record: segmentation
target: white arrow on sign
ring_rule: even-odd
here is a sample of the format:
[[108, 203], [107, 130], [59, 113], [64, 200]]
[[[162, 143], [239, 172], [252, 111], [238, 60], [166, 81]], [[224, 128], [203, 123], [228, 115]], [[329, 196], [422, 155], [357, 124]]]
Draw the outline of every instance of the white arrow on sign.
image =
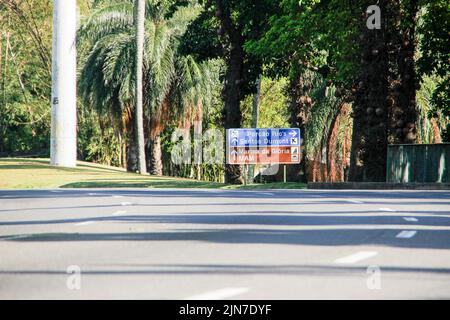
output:
[[231, 155], [233, 156], [233, 160], [236, 161], [236, 160], [238, 153], [236, 150], [232, 150], [234, 151], [231, 151]]
[[297, 131], [290, 131], [289, 134], [294, 137], [297, 135]]

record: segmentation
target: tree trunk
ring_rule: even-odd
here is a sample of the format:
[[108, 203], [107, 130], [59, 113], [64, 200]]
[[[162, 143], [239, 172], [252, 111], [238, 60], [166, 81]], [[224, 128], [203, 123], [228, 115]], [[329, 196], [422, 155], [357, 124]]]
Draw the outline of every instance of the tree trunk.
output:
[[301, 160], [300, 164], [288, 166], [288, 180], [292, 182], [298, 181], [299, 182], [307, 182], [307, 173], [306, 154], [304, 146], [305, 136], [305, 126], [307, 118], [307, 109], [303, 99], [300, 98], [304, 95], [304, 81], [303, 77], [300, 73], [290, 82], [290, 100], [289, 109], [290, 117], [289, 122], [292, 128], [300, 128], [301, 136]]
[[136, 115], [135, 117], [136, 135], [138, 159], [138, 169], [141, 174], [147, 174], [145, 155], [145, 143], [143, 123], [143, 62], [144, 40], [145, 10], [145, 0], [135, 0], [135, 13], [136, 35], [136, 79], [135, 98], [136, 104], [135, 111]]
[[336, 145], [338, 137], [338, 133], [341, 119], [341, 113], [344, 106], [342, 104], [331, 122], [329, 130], [327, 137], [326, 148], [326, 167], [328, 175], [327, 182], [341, 182], [340, 178], [343, 175], [339, 173], [340, 169], [337, 165], [336, 149]]
[[[240, 72], [242, 67], [242, 61], [240, 57], [240, 53], [236, 52], [230, 60], [229, 69], [226, 74], [225, 80], [226, 82], [224, 87], [223, 94], [225, 105], [225, 120], [224, 127], [225, 129], [236, 128], [240, 128], [241, 124], [240, 101], [240, 91], [238, 83], [240, 80], [241, 76]], [[237, 165], [226, 165], [225, 170], [226, 182], [233, 184], [242, 184], [243, 180], [241, 166]]]
[[[350, 176], [349, 181], [385, 181], [387, 144], [387, 131], [388, 109], [386, 97], [388, 90], [388, 74], [389, 68], [386, 44], [386, 17], [382, 18], [381, 29], [368, 29], [363, 22], [363, 29], [361, 33], [362, 55], [361, 72], [358, 83], [356, 86], [357, 90], [354, 105], [354, 119], [351, 158]], [[382, 10], [386, 8], [386, 0], [380, 3]]]
[[[227, 65], [227, 70], [225, 74], [225, 81], [222, 93], [224, 104], [225, 117], [224, 126], [225, 129], [236, 128], [240, 128], [241, 124], [241, 119], [240, 102], [242, 98], [242, 86], [245, 80], [243, 75], [244, 65], [244, 50], [243, 48], [244, 40], [239, 29], [238, 31], [232, 21], [230, 9], [224, 0], [216, 0], [216, 15], [220, 22], [223, 33], [222, 39], [224, 54]], [[243, 180], [241, 166], [237, 165], [227, 165], [225, 167], [225, 179], [226, 183], [235, 184], [244, 184]]]
[[129, 172], [137, 172], [138, 170], [138, 162], [137, 149], [135, 141], [135, 137], [134, 130], [131, 132], [130, 136], [127, 142], [127, 150], [126, 154], [127, 158], [126, 165], [128, 173]]
[[162, 136], [158, 135], [154, 138], [151, 138], [149, 142], [150, 147], [149, 150], [149, 171], [151, 175], [160, 176], [164, 175], [163, 174], [162, 153], [161, 141], [161, 137]]
[[127, 171], [136, 173], [138, 171], [137, 162], [138, 157], [137, 156], [137, 150], [135, 141], [136, 137], [135, 130], [135, 119], [134, 121], [135, 114], [131, 106], [127, 105], [124, 112], [122, 120], [123, 124], [123, 128], [125, 131], [124, 137], [125, 161], [125, 167]]
[[124, 161], [125, 163], [123, 156], [124, 158], [123, 150], [122, 145], [123, 147], [122, 135], [119, 131], [118, 133], [116, 133], [118, 137], [119, 149], [119, 166], [122, 167], [123, 167]]
[[389, 18], [389, 24], [390, 36], [389, 40], [390, 46], [390, 61], [392, 70], [390, 80], [391, 85], [388, 100], [390, 104], [389, 129], [389, 143], [415, 143], [417, 136], [416, 124], [418, 116], [416, 101], [417, 79], [414, 64], [414, 56], [416, 49], [416, 42], [415, 31], [418, 8], [417, 0], [398, 1], [398, 0], [390, 3], [387, 9]]
[[259, 106], [261, 94], [262, 77], [261, 74], [257, 80], [256, 87], [256, 94], [255, 92], [253, 96], [252, 113], [252, 125], [253, 129], [258, 127], [259, 117]]
[[202, 117], [199, 117], [194, 123], [194, 162], [192, 166], [194, 168], [195, 166], [196, 171], [195, 175], [196, 179], [200, 181], [202, 178], [202, 140], [203, 122]]
[[121, 146], [122, 152], [122, 167], [126, 169], [127, 167], [127, 152], [126, 143], [124, 137], [126, 135], [122, 135], [122, 142]]
[[[252, 127], [254, 128], [258, 128], [259, 116], [259, 107], [261, 95], [262, 75], [260, 75], [257, 80], [256, 87], [256, 94], [255, 92], [253, 96], [252, 111]], [[253, 181], [255, 173], [255, 169], [256, 165], [250, 165], [249, 167], [249, 171], [250, 183], [251, 183], [255, 182]]]

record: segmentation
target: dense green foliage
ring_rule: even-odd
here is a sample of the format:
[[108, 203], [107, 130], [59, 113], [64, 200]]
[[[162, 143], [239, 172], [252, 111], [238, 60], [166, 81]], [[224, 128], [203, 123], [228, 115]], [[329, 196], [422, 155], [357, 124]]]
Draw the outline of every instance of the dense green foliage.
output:
[[[178, 141], [173, 141], [172, 136], [176, 129], [187, 129], [191, 134], [190, 147], [195, 150], [194, 135], [200, 130], [251, 127], [254, 101], [259, 101], [259, 127], [300, 127], [303, 135], [303, 160], [301, 166], [293, 166], [289, 178], [296, 181], [313, 180], [341, 181], [348, 178], [349, 166], [369, 167], [353, 175], [359, 179], [379, 179], [384, 166], [370, 167], [382, 160], [388, 143], [439, 143], [450, 139], [450, 3], [445, 0], [382, 0], [378, 2], [383, 14], [380, 31], [366, 29], [367, 8], [374, 1], [306, 0], [146, 0], [144, 63], [144, 123], [148, 169], [155, 174], [173, 175], [213, 181], [242, 182], [240, 167], [195, 163], [192, 153], [192, 164], [176, 165], [171, 162], [171, 152]], [[135, 104], [135, 33], [132, 0], [79, 0], [80, 24], [78, 43], [78, 159], [136, 169], [135, 145], [133, 124]], [[0, 155], [49, 153], [52, 19], [51, 0], [0, 0]], [[258, 95], [257, 80], [261, 78], [262, 85]]]
[[419, 73], [427, 75], [435, 75], [437, 84], [432, 94], [431, 101], [432, 110], [430, 116], [436, 117], [440, 112], [443, 116], [450, 117], [450, 39], [449, 35], [450, 25], [450, 2], [443, 0], [432, 1], [424, 7], [421, 22], [419, 26], [421, 50], [421, 56], [418, 61]]
[[48, 102], [51, 88], [50, 79], [51, 13], [48, 9], [51, 1], [40, 1], [32, 6], [28, 3], [2, 0], [0, 4], [0, 154], [15, 152], [22, 153], [33, 152], [47, 154], [49, 146], [49, 136], [50, 118]]

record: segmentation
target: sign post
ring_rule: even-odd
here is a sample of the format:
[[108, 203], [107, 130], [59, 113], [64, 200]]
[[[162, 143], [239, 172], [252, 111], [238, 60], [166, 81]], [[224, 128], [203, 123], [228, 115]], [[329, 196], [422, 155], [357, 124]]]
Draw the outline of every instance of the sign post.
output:
[[[290, 128], [274, 129], [276, 128], [262, 129], [227, 129], [227, 135], [226, 146], [227, 164], [237, 165], [260, 164], [296, 164], [300, 163], [301, 156], [300, 143], [300, 129], [296, 128]], [[284, 172], [284, 181], [286, 181], [286, 172]]]

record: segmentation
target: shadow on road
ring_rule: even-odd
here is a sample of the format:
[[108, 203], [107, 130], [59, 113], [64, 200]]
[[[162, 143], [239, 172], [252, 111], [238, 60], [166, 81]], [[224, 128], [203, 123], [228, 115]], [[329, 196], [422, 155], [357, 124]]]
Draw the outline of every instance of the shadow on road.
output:
[[[101, 216], [85, 218], [80, 218], [41, 220], [24, 220], [0, 222], [0, 226], [29, 225], [63, 224], [70, 223], [76, 223], [92, 221], [135, 223], [143, 224], [147, 223], [182, 224], [229, 225], [247, 225], [300, 226], [344, 226], [348, 225], [359, 226], [366, 225], [369, 230], [371, 226], [382, 225], [403, 225], [408, 224], [409, 227], [432, 226], [450, 227], [450, 211], [438, 211], [434, 212], [426, 211], [400, 211], [387, 215], [388, 214], [381, 215], [379, 211], [322, 211], [318, 212], [314, 211], [269, 211], [259, 210], [257, 211], [233, 212], [216, 212], [212, 213], [204, 212], [185, 212], [181, 214], [170, 214], [148, 215], [143, 214], [135, 215], [128, 214], [124, 216]], [[420, 223], [406, 223], [403, 217], [416, 217], [420, 218]]]
[[[360, 245], [382, 245], [396, 247], [439, 249], [450, 249], [450, 211], [435, 211], [430, 205], [444, 205], [449, 203], [450, 194], [446, 192], [433, 192], [413, 191], [409, 192], [361, 191], [256, 191], [192, 190], [96, 191], [92, 197], [110, 197], [115, 194], [126, 196], [154, 198], [168, 198], [159, 204], [135, 204], [142, 212], [120, 216], [92, 216], [100, 208], [113, 207], [122, 207], [118, 204], [94, 204], [84, 205], [78, 198], [87, 196], [88, 190], [73, 190], [55, 194], [47, 191], [0, 191], [0, 195], [9, 195], [20, 198], [38, 197], [64, 199], [81, 205], [73, 205], [42, 208], [10, 209], [1, 209], [0, 213], [16, 212], [38, 210], [59, 214], [58, 210], [67, 217], [67, 209], [75, 209], [74, 214], [89, 213], [89, 218], [61, 218], [57, 216], [53, 219], [2, 220], [0, 226], [14, 226], [68, 224], [89, 221], [102, 221], [126, 225], [119, 230], [130, 230], [129, 225], [138, 224], [145, 229], [148, 225], [152, 231], [151, 224], [162, 224], [173, 226], [162, 232], [128, 232], [110, 233], [106, 228], [104, 233], [58, 233], [50, 232], [35, 234], [18, 234], [1, 236], [0, 240], [23, 242], [114, 241], [188, 241], [239, 244], [275, 244], [329, 246]], [[360, 199], [366, 197], [365, 203], [421, 205], [426, 210], [399, 210], [387, 213], [374, 210], [356, 210], [346, 199]], [[203, 212], [174, 212], [158, 214], [158, 207], [188, 207], [188, 198], [209, 198], [215, 198], [201, 203], [190, 202], [190, 206], [223, 206], [225, 211], [218, 212], [213, 209]], [[303, 211], [295, 206], [309, 205], [329, 205], [332, 210]], [[396, 238], [396, 234], [404, 230], [418, 230], [418, 234], [408, 240]], [[403, 217], [417, 217], [417, 222], [406, 222]], [[290, 210], [268, 210], [266, 206], [274, 206]], [[261, 199], [265, 201], [248, 203], [242, 199]], [[277, 199], [292, 199], [290, 201], [275, 202], [272, 198]], [[236, 200], [227, 203], [223, 198], [231, 198]], [[227, 211], [228, 206], [236, 206], [233, 210]], [[422, 201], [409, 201], [414, 199], [421, 199]]]
[[86, 241], [190, 241], [231, 244], [273, 244], [296, 245], [329, 246], [366, 245], [379, 245], [393, 247], [439, 249], [450, 249], [450, 230], [420, 230], [417, 236], [410, 239], [401, 239], [394, 237], [400, 230], [386, 229], [360, 229], [336, 228], [334, 229], [314, 229], [292, 230], [268, 229], [178, 229], [173, 231], [157, 232], [98, 233], [44, 233], [27, 235], [23, 237], [7, 240], [13, 236], [1, 236], [0, 240], [5, 240], [19, 242], [63, 242]]
[[[298, 265], [239, 265], [231, 264], [227, 265], [219, 264], [204, 265], [198, 264], [178, 264], [174, 265], [164, 264], [156, 264], [152, 265], [144, 264], [124, 264], [120, 265], [112, 265], [106, 270], [104, 266], [100, 266], [99, 270], [83, 270], [83, 275], [207, 275], [287, 275], [306, 275], [310, 276], [339, 275], [345, 276], [354, 275], [359, 277], [367, 274], [367, 267], [349, 266]], [[410, 267], [382, 266], [382, 273], [410, 273], [414, 274], [418, 273], [441, 274], [445, 275], [450, 274], [450, 268], [428, 268]], [[66, 270], [1, 270], [0, 275], [60, 275], [67, 276]]]

